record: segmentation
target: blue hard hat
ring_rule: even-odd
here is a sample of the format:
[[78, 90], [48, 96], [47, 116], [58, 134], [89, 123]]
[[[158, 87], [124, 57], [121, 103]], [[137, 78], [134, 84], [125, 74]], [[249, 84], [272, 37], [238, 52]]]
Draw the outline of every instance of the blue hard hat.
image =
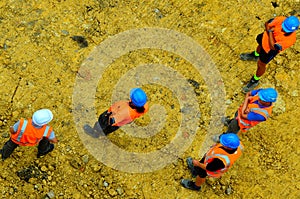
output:
[[258, 92], [258, 95], [260, 99], [261, 100], [265, 102], [275, 102], [277, 99], [278, 94], [276, 90], [273, 88], [265, 88], [267, 89], [263, 89]]
[[145, 92], [140, 88], [135, 88], [130, 91], [130, 97], [133, 104], [137, 107], [142, 107], [146, 104], [147, 100], [147, 96]]
[[222, 134], [220, 137], [220, 142], [223, 146], [233, 149], [235, 149], [239, 147], [240, 143], [239, 137], [236, 134], [232, 133], [225, 133], [227, 134]]
[[297, 30], [299, 26], [299, 20], [298, 18], [294, 16], [291, 16], [287, 18], [283, 21], [282, 26], [283, 30], [287, 33], [293, 32]]
[[37, 125], [40, 126], [42, 126], [49, 123], [53, 118], [53, 116], [52, 112], [48, 109], [41, 109], [37, 111], [33, 114], [32, 118], [32, 122]]

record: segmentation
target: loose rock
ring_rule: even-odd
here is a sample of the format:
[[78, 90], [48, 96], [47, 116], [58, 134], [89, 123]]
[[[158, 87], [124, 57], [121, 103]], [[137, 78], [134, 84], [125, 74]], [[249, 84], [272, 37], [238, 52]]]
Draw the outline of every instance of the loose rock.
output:
[[117, 195], [117, 192], [113, 189], [109, 189], [108, 191], [109, 195], [113, 197]]
[[232, 193], [232, 188], [229, 186], [226, 190], [226, 194], [229, 195]]
[[116, 190], [119, 195], [122, 195], [124, 192], [124, 190], [120, 187], [119, 186]]

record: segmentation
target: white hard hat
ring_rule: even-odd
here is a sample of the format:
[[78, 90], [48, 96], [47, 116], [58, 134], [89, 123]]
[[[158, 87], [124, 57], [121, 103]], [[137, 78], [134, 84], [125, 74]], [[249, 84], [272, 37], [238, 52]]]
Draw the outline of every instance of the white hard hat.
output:
[[33, 123], [39, 126], [42, 126], [49, 123], [53, 118], [53, 116], [52, 112], [48, 109], [41, 109], [37, 111], [33, 114], [32, 119]]

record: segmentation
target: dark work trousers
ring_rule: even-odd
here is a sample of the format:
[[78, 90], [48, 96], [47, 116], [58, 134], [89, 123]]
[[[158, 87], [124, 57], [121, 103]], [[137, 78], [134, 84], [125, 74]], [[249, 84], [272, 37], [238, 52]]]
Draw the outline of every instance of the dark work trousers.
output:
[[100, 126], [96, 125], [98, 124], [95, 124], [94, 129], [97, 131], [99, 131], [99, 127], [103, 130], [104, 134], [107, 135], [115, 131], [120, 127], [116, 126], [113, 126], [109, 124], [109, 118], [110, 114], [106, 111], [102, 113], [99, 117], [98, 122]]
[[[54, 149], [54, 144], [51, 144], [47, 138], [44, 138], [39, 142], [38, 147], [38, 154], [37, 156], [39, 157], [43, 155], [45, 155], [50, 152]], [[10, 139], [4, 144], [4, 145], [1, 151], [2, 155], [2, 160], [4, 160], [10, 156], [13, 152], [18, 145], [19, 147], [19, 145], [15, 143]]]
[[54, 148], [54, 144], [51, 144], [47, 138], [44, 138], [39, 142], [38, 147], [38, 154], [37, 156], [39, 157], [47, 154], [52, 151], [53, 151]]
[[18, 144], [14, 143], [10, 138], [4, 145], [2, 149], [1, 150], [2, 156], [2, 160], [4, 160], [10, 156], [12, 154], [16, 147], [18, 147]]
[[236, 118], [238, 114], [238, 112], [236, 112], [234, 118], [229, 122], [228, 129], [226, 132], [227, 133], [233, 133], [237, 134], [240, 130], [239, 123], [238, 125], [238, 120]]

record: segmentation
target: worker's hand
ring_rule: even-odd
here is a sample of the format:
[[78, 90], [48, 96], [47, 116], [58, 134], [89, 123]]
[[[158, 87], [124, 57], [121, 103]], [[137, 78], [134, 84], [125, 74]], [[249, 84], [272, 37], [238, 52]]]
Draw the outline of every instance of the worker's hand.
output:
[[250, 109], [248, 107], [244, 110], [244, 114], [248, 114], [250, 111]]
[[57, 138], [55, 138], [53, 139], [48, 141], [52, 143], [57, 143], [58, 142]]
[[17, 132], [14, 132], [14, 130], [13, 126], [10, 126], [10, 132], [11, 134], [15, 134]]
[[111, 125], [115, 123], [115, 119], [112, 117], [110, 117], [109, 120], [109, 125]]

